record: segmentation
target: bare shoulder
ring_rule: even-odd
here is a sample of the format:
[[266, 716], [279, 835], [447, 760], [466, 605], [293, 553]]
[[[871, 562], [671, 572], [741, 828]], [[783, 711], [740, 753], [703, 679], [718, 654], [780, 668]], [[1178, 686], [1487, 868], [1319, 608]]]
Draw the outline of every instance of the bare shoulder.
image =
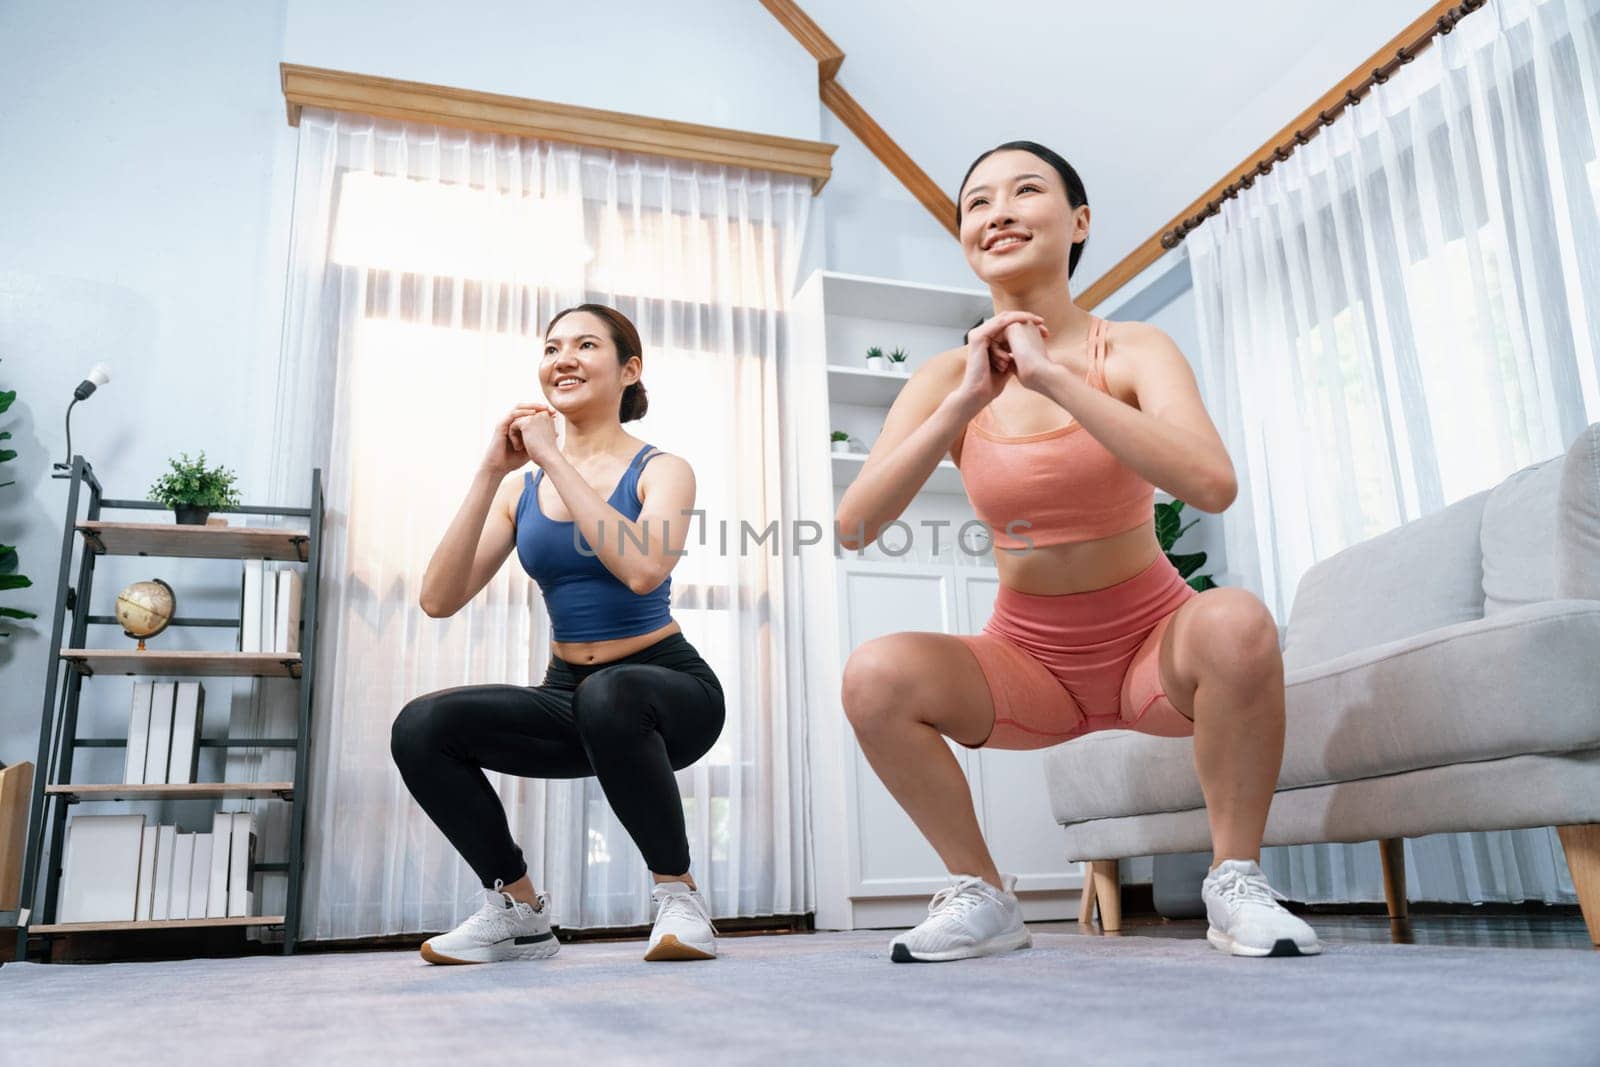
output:
[[1115, 395], [1136, 405], [1142, 384], [1148, 384], [1152, 378], [1167, 378], [1173, 375], [1192, 376], [1187, 360], [1167, 333], [1153, 324], [1137, 321], [1123, 321], [1113, 322], [1108, 320], [1106, 371], [1108, 384]]
[[503, 478], [496, 491], [493, 508], [514, 522], [517, 504], [526, 484], [526, 476], [532, 472], [532, 468], [524, 467], [510, 473]]
[[1107, 338], [1112, 352], [1119, 349], [1136, 354], [1143, 352], [1178, 353], [1178, 348], [1167, 333], [1153, 324], [1139, 321], [1111, 321], [1107, 320]]
[[964, 372], [967, 353], [966, 346], [945, 350], [930, 358], [914, 373], [913, 377], [926, 377], [942, 382], [948, 381], [952, 386], [959, 382]]
[[665, 486], [687, 486], [691, 488], [695, 485], [694, 471], [688, 461], [673, 453], [657, 450], [642, 469], [639, 480], [641, 498], [654, 488]]

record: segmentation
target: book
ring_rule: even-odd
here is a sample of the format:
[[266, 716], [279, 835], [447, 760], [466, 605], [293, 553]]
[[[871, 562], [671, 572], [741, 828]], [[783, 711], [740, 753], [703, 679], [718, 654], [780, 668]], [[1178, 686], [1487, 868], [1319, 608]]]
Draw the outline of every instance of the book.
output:
[[172, 825], [161, 825], [159, 831], [154, 876], [154, 895], [151, 918], [156, 921], [167, 920], [170, 916], [171, 894], [176, 854], [176, 827]]
[[228, 870], [227, 917], [250, 915], [252, 895], [249, 889], [251, 867], [254, 859], [255, 842], [253, 814], [246, 812], [232, 814]]
[[169, 681], [157, 681], [152, 684], [152, 690], [147, 753], [144, 778], [146, 784], [166, 783], [172, 735], [173, 718], [176, 684]]
[[190, 882], [188, 887], [187, 914], [190, 919], [197, 919], [207, 917], [208, 892], [212, 866], [212, 843], [215, 837], [210, 831], [193, 834], [193, 857]]
[[132, 921], [136, 918], [139, 868], [145, 818], [142, 814], [113, 816], [76, 816], [69, 821], [63, 853], [63, 882], [59, 913], [61, 922]]
[[153, 684], [150, 680], [136, 680], [132, 688], [132, 701], [125, 756], [124, 783], [141, 784], [147, 782], [145, 778]]
[[196, 781], [204, 697], [203, 687], [197, 681], [176, 682], [171, 749], [166, 780], [170, 783], [191, 783]]
[[264, 569], [261, 598], [260, 647], [258, 651], [275, 651], [273, 646], [277, 598], [276, 593], [276, 570]]
[[190, 919], [188, 908], [193, 869], [195, 835], [178, 832], [175, 838], [175, 848], [169, 896], [168, 918], [172, 920]]
[[152, 825], [145, 825], [142, 834], [137, 891], [137, 905], [135, 919], [139, 921], [147, 921], [151, 920], [154, 895], [154, 882], [155, 862], [159, 838], [159, 827]]
[[274, 652], [299, 653], [301, 613], [301, 576], [297, 569], [285, 568], [277, 571], [277, 612], [273, 648]]
[[232, 814], [227, 812], [215, 812], [213, 819], [211, 867], [209, 874], [205, 917], [223, 917], [227, 916], [228, 890], [228, 878]]
[[243, 564], [243, 578], [241, 604], [240, 652], [262, 652], [261, 613], [262, 587], [264, 576], [264, 560], [246, 560]]

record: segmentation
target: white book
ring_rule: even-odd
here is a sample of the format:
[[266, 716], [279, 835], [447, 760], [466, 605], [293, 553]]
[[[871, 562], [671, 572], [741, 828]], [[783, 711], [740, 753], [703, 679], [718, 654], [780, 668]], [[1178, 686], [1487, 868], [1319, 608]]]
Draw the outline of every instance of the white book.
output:
[[204, 832], [191, 835], [193, 839], [193, 858], [190, 883], [188, 887], [187, 912], [189, 918], [194, 919], [204, 918], [208, 915], [207, 902], [212, 865], [212, 851], [213, 833]]
[[223, 917], [227, 916], [228, 892], [228, 878], [232, 814], [227, 812], [216, 812], [213, 821], [211, 867], [209, 875], [205, 917]]
[[63, 882], [59, 913], [61, 922], [131, 921], [136, 918], [139, 872], [145, 817], [141, 815], [75, 816], [68, 825], [63, 853]]
[[264, 573], [264, 560], [245, 560], [243, 566], [243, 589], [241, 609], [240, 652], [262, 652], [261, 610]]
[[171, 921], [191, 918], [188, 910], [189, 896], [193, 870], [195, 834], [176, 833], [174, 860], [171, 878], [168, 917]]
[[125, 753], [126, 757], [124, 776], [124, 783], [144, 784], [148, 745], [152, 682], [148, 680], [136, 680], [132, 688], [132, 701]]
[[145, 783], [153, 784], [166, 783], [172, 735], [176, 683], [168, 681], [157, 681], [152, 684], [152, 692], [147, 754], [144, 779]]
[[227, 917], [250, 915], [251, 895], [249, 888], [249, 874], [255, 846], [253, 815], [247, 812], [233, 813], [229, 855], [227, 906]]
[[275, 635], [276, 595], [276, 571], [266, 568], [263, 575], [261, 600], [260, 645], [259, 651], [276, 651], [272, 644]]
[[301, 578], [298, 569], [285, 568], [277, 572], [277, 611], [273, 651], [295, 653], [299, 652], [299, 634], [301, 618]]
[[154, 875], [159, 836], [159, 827], [151, 825], [143, 826], [138, 880], [136, 920], [147, 921], [151, 919], [154, 894]]
[[204, 689], [198, 682], [187, 681], [177, 683], [173, 719], [171, 749], [166, 780], [170, 783], [193, 783], [196, 777], [204, 698]]
[[154, 895], [151, 919], [162, 922], [170, 917], [171, 890], [174, 874], [177, 832], [174, 825], [159, 826], [159, 837], [155, 862]]

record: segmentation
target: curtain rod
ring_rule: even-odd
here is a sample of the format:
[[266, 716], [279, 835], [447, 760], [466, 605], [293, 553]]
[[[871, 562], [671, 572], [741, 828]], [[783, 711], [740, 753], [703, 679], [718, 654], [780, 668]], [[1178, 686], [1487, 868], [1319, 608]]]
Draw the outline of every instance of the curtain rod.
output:
[[1218, 195], [1205, 202], [1200, 211], [1162, 233], [1160, 240], [1162, 248], [1171, 250], [1207, 219], [1219, 213], [1223, 202], [1236, 197], [1241, 191], [1252, 187], [1257, 177], [1270, 173], [1276, 163], [1286, 161], [1297, 147], [1305, 145], [1324, 128], [1331, 125], [1351, 107], [1358, 105], [1372, 90], [1374, 86], [1383, 84], [1403, 66], [1409, 63], [1438, 36], [1450, 33], [1463, 18], [1485, 6], [1489, 0], [1463, 0], [1461, 4], [1447, 10], [1409, 43], [1398, 47], [1391, 59], [1376, 67], [1363, 79], [1348, 89], [1342, 98], [1318, 112], [1313, 122], [1304, 129], [1294, 131], [1289, 139], [1275, 147], [1250, 170], [1223, 188]]

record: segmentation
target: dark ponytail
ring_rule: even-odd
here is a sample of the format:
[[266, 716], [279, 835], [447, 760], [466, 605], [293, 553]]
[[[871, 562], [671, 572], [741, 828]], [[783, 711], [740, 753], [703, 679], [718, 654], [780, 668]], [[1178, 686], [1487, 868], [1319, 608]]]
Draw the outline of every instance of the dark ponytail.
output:
[[[581, 311], [595, 315], [605, 321], [618, 352], [619, 364], [624, 366], [631, 358], [639, 358], [642, 365], [642, 343], [635, 325], [622, 313], [605, 305], [585, 303], [562, 310], [552, 318], [546, 328], [546, 337], [557, 322], [568, 314]], [[624, 423], [642, 418], [649, 408], [646, 392], [641, 380], [625, 387], [620, 402], [619, 420]]]
[[[1050, 165], [1062, 179], [1069, 207], [1076, 208], [1088, 205], [1086, 189], [1076, 170], [1062, 157], [1051, 149], [1032, 141], [1009, 141], [984, 152], [973, 161], [960, 184], [956, 203], [958, 228], [961, 217], [961, 193], [976, 166], [991, 155], [1003, 151], [1024, 151], [1034, 155]], [[1073, 243], [1069, 257], [1069, 279], [1079, 261], [1087, 239]]]

